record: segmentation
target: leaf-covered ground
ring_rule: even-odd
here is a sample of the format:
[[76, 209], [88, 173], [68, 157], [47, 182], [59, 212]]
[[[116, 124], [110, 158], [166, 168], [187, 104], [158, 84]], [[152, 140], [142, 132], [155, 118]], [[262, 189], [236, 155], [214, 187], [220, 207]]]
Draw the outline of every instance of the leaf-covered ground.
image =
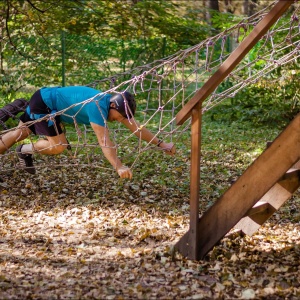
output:
[[[215, 247], [203, 261], [189, 261], [178, 253], [172, 254], [172, 246], [188, 230], [189, 216], [188, 139], [178, 146], [178, 155], [175, 159], [159, 154], [150, 157], [137, 167], [135, 180], [122, 182], [113, 174], [102, 174], [97, 168], [82, 168], [38, 169], [37, 175], [32, 176], [18, 170], [1, 174], [0, 195], [0, 299], [285, 299], [300, 299], [300, 270], [299, 266], [300, 248], [300, 196], [298, 192], [251, 237], [234, 235], [226, 237]], [[204, 134], [201, 202], [200, 213], [204, 212], [228, 187], [263, 149], [266, 140], [277, 134], [256, 129], [248, 131], [232, 124], [230, 128], [209, 127], [204, 129]], [[137, 176], [148, 163], [152, 167], [142, 176]]]

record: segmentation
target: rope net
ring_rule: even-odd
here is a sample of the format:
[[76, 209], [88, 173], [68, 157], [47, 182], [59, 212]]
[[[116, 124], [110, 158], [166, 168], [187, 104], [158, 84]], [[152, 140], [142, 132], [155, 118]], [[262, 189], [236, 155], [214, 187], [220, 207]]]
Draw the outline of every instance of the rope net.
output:
[[[94, 81], [89, 86], [101, 90], [103, 98], [106, 94], [119, 93], [126, 90], [134, 94], [137, 102], [137, 111], [132, 122], [138, 121], [141, 126], [148, 128], [157, 138], [176, 143], [181, 135], [189, 131], [190, 125], [188, 121], [180, 127], [176, 125], [175, 118], [180, 109], [185, 105], [226, 59], [230, 54], [244, 39], [277, 2], [274, 2], [258, 13], [249, 18], [244, 19], [234, 26], [192, 47], [178, 52], [172, 55], [109, 78]], [[299, 34], [300, 30], [299, 17], [299, 6], [295, 4], [292, 9], [279, 19], [276, 23], [246, 56], [242, 61], [219, 86], [203, 104], [203, 113], [207, 112], [225, 100], [233, 99], [239, 91], [250, 85], [263, 85], [267, 80], [269, 85], [274, 85], [274, 89], [279, 85], [292, 79], [291, 64], [298, 65], [299, 49]], [[91, 128], [78, 124], [73, 116], [75, 126], [66, 126], [66, 134], [71, 148], [56, 157], [35, 154], [35, 166], [44, 168], [74, 165], [87, 166], [96, 166], [111, 173], [112, 169], [101, 154], [101, 150]], [[105, 124], [109, 129], [111, 138], [123, 162], [133, 168], [146, 150], [160, 150], [150, 143], [144, 142], [117, 122]], [[16, 169], [17, 158], [14, 146], [1, 156], [0, 173]], [[25, 124], [29, 126], [42, 120], [50, 120], [59, 115], [68, 115], [67, 109]], [[278, 83], [278, 77], [272, 79], [272, 73], [281, 66], [281, 77]], [[78, 104], [82, 107], [96, 98], [92, 98]], [[41, 137], [31, 136], [25, 141], [32, 142]], [[16, 128], [2, 130], [1, 136], [10, 131], [14, 131]], [[140, 127], [136, 126], [136, 132], [140, 131]], [[289, 64], [289, 68], [283, 67]]]

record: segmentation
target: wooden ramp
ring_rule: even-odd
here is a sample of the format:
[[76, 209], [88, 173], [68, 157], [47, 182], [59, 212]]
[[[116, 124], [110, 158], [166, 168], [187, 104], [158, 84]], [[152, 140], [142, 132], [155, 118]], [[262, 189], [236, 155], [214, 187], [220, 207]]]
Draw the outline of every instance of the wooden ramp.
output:
[[242, 175], [199, 219], [197, 230], [197, 241], [192, 240], [195, 238], [194, 229], [190, 229], [178, 242], [174, 247], [181, 253], [191, 259], [202, 259], [233, 227], [237, 228], [250, 235], [254, 233], [284, 202], [290, 198], [300, 185], [300, 171], [296, 169], [290, 169], [300, 160], [300, 115], [299, 113], [289, 125], [274, 141], [254, 162]]

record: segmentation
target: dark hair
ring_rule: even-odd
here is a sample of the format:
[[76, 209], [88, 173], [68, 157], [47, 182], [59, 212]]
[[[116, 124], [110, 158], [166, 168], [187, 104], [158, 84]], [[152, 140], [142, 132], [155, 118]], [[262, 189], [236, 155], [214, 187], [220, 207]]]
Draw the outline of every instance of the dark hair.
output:
[[[113, 95], [110, 100], [110, 103], [115, 103], [115, 105], [114, 109], [115, 109], [124, 117], [128, 119], [130, 119], [134, 116], [136, 109], [136, 103], [133, 95], [130, 93], [126, 91], [125, 92], [118, 94]], [[128, 108], [129, 106], [129, 110]]]

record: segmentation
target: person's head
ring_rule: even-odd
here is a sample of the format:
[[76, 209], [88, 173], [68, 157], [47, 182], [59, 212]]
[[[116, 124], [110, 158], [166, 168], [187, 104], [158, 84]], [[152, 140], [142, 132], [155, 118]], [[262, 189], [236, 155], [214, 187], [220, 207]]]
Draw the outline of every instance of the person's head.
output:
[[[110, 113], [112, 109], [113, 110], [116, 110], [123, 118], [130, 119], [134, 116], [136, 109], [136, 103], [133, 95], [126, 91], [125, 92], [111, 96], [110, 103]], [[117, 119], [114, 115], [111, 119], [112, 121]], [[110, 115], [114, 114], [114, 112], [113, 111]]]

